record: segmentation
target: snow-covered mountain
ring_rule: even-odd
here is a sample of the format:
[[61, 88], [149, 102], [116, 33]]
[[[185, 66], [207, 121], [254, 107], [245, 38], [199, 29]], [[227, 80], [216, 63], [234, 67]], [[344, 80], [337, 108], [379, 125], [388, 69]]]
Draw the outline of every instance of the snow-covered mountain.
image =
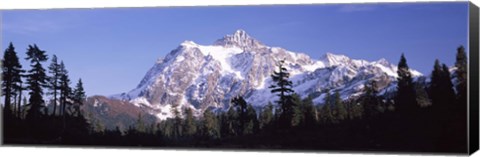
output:
[[[327, 53], [318, 59], [313, 59], [303, 53], [292, 52], [279, 47], [270, 47], [250, 36], [244, 30], [237, 30], [234, 34], [225, 36], [210, 45], [199, 45], [192, 41], [185, 41], [163, 58], [160, 58], [146, 74], [137, 87], [128, 92], [112, 96], [110, 98], [129, 102], [147, 111], [161, 120], [171, 116], [172, 104], [181, 107], [190, 107], [195, 109], [197, 114], [209, 107], [228, 109], [230, 98], [237, 96], [242, 96], [251, 104], [258, 107], [266, 105], [269, 101], [274, 102], [277, 98], [270, 91], [269, 87], [272, 83], [270, 76], [277, 67], [278, 60], [285, 59], [286, 66], [291, 75], [290, 79], [293, 83], [293, 89], [303, 97], [310, 95], [314, 96], [314, 103], [321, 103], [327, 89], [332, 92], [338, 90], [344, 100], [361, 94], [365, 81], [372, 80], [377, 80], [380, 90], [392, 90], [397, 76], [397, 67], [384, 59], [371, 62], [364, 60], [352, 59], [344, 55]], [[423, 74], [411, 69], [413, 76], [420, 76]]]

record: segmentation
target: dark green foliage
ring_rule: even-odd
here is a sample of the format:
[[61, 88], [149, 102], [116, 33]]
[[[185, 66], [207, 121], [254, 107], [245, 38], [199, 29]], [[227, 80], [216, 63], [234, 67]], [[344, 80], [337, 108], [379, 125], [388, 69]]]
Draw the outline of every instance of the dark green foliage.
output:
[[239, 127], [240, 132], [238, 133], [243, 134], [244, 129], [247, 121], [247, 103], [244, 99], [243, 97], [239, 96], [234, 98], [231, 101], [232, 104], [233, 102], [233, 107], [237, 108], [235, 109], [239, 114], [239, 121], [240, 129]]
[[272, 125], [272, 121], [274, 120], [273, 109], [273, 103], [272, 105], [270, 101], [267, 106], [264, 107], [260, 114], [259, 119], [259, 128], [262, 129], [271, 129]]
[[[4, 108], [6, 116], [7, 117], [11, 116], [13, 111], [14, 111], [14, 105], [13, 107], [11, 103], [11, 99], [14, 95], [18, 95], [17, 94], [16, 92], [22, 89], [21, 84], [22, 83], [21, 76], [22, 71], [23, 73], [22, 67], [19, 62], [19, 59], [12, 43], [10, 41], [10, 43], [8, 47], [5, 51], [2, 61], [2, 96], [5, 96], [4, 102], [5, 108]], [[18, 101], [17, 106], [19, 106], [20, 102], [19, 103]]]
[[173, 135], [174, 137], [178, 137], [182, 136], [183, 129], [182, 126], [182, 119], [180, 114], [180, 110], [178, 108], [179, 105], [172, 105], [171, 112], [174, 116], [173, 121]]
[[334, 104], [335, 108], [333, 114], [333, 115], [337, 121], [342, 121], [346, 119], [347, 119], [348, 114], [345, 105], [342, 100], [338, 91], [336, 91], [334, 97]]
[[[280, 106], [276, 107], [270, 103], [260, 110], [259, 119], [253, 104], [249, 104], [240, 96], [233, 99], [232, 105], [227, 111], [207, 109], [203, 112], [202, 118], [197, 121], [193, 115], [193, 110], [189, 108], [184, 108], [182, 117], [177, 106], [173, 106], [171, 111], [175, 117], [164, 120], [157, 123], [152, 115], [147, 114], [143, 115], [139, 114], [137, 119], [121, 114], [113, 118], [117, 120], [121, 119], [131, 122], [126, 126], [119, 126], [114, 129], [110, 125], [117, 125], [103, 117], [91, 118], [96, 111], [89, 113], [85, 116], [74, 107], [74, 112], [67, 112], [61, 116], [57, 115], [47, 116], [42, 112], [34, 119], [35, 124], [23, 119], [24, 113], [10, 119], [5, 128], [5, 143], [12, 144], [61, 144], [118, 146], [150, 146], [227, 148], [290, 149], [315, 150], [323, 149], [334, 150], [366, 150], [452, 152], [465, 152], [466, 144], [464, 120], [465, 115], [455, 109], [451, 112], [441, 111], [434, 106], [451, 106], [456, 103], [448, 103], [454, 99], [453, 87], [448, 69], [445, 65], [436, 64], [434, 71], [438, 69], [438, 75], [432, 76], [432, 83], [429, 87], [428, 96], [424, 91], [427, 86], [423, 78], [417, 78], [417, 83], [413, 84], [403, 54], [399, 67], [399, 93], [393, 102], [390, 96], [379, 96], [375, 82], [370, 82], [365, 85], [365, 94], [357, 99], [342, 100], [338, 91], [332, 96], [330, 92], [325, 93], [323, 106], [317, 111], [310, 96], [303, 99], [292, 91], [283, 93], [285, 97], [277, 102]], [[64, 90], [66, 95], [59, 94], [61, 103], [73, 103], [73, 106], [82, 105], [85, 93], [80, 79], [74, 90]], [[59, 64], [66, 77], [60, 80], [59, 84], [69, 88], [69, 81], [64, 64]], [[432, 105], [425, 105], [428, 98], [437, 99]], [[33, 105], [25, 105], [22, 110], [32, 111]], [[423, 108], [408, 103], [412, 98]], [[413, 95], [409, 95], [406, 91], [410, 91], [410, 85], [413, 89]], [[435, 88], [442, 92], [435, 93]], [[394, 104], [399, 110], [393, 109]], [[281, 97], [281, 92], [275, 92]], [[89, 105], [82, 107], [88, 109]], [[43, 85], [39, 83], [40, 89]]]
[[202, 127], [201, 126], [202, 134], [203, 136], [208, 138], [211, 139], [215, 139], [220, 138], [220, 134], [219, 130], [218, 123], [217, 119], [215, 115], [211, 110], [212, 109], [206, 109], [204, 112], [203, 116]]
[[417, 81], [415, 85], [415, 90], [417, 94], [417, 99], [416, 97], [417, 102], [420, 107], [428, 107], [432, 105], [432, 104], [427, 91], [428, 91], [427, 87], [426, 78], [422, 76], [417, 78]]
[[439, 104], [442, 102], [441, 93], [442, 92], [441, 89], [442, 88], [441, 84], [443, 80], [443, 71], [440, 64], [439, 59], [435, 60], [435, 61], [433, 70], [431, 74], [431, 79], [429, 89], [429, 94], [433, 104]]
[[48, 77], [48, 88], [52, 91], [47, 94], [49, 94], [53, 95], [53, 110], [52, 115], [55, 115], [57, 110], [56, 111], [57, 103], [57, 97], [60, 86], [59, 84], [61, 76], [61, 70], [60, 65], [57, 60], [57, 56], [55, 55], [53, 55], [51, 61], [51, 63], [48, 68], [51, 75], [52, 76]]
[[364, 87], [365, 92], [364, 96], [362, 98], [361, 103], [363, 104], [364, 114], [363, 114], [365, 118], [375, 117], [384, 111], [384, 105], [383, 107], [379, 95], [378, 97], [377, 84], [375, 81], [370, 81], [369, 83], [365, 84], [365, 89]]
[[300, 96], [297, 94], [295, 93], [291, 95], [291, 99], [289, 102], [293, 104], [293, 115], [290, 124], [290, 126], [298, 126], [304, 123], [305, 118], [303, 113], [304, 109], [302, 105], [302, 100]]
[[246, 118], [246, 122], [244, 127], [243, 130], [243, 134], [252, 134], [257, 132], [259, 128], [259, 123], [258, 121], [256, 112], [252, 105], [248, 105], [247, 108]]
[[45, 73], [45, 69], [43, 67], [41, 63], [46, 61], [48, 59], [44, 51], [39, 49], [36, 44], [35, 46], [30, 45], [27, 51], [27, 55], [26, 59], [30, 61], [31, 65], [30, 64], [31, 68], [28, 72], [27, 77], [27, 89], [30, 89], [29, 96], [30, 94], [29, 101], [29, 109], [27, 115], [27, 119], [32, 122], [37, 120], [42, 114], [45, 102], [43, 98], [43, 90], [42, 88], [46, 86], [47, 77]]
[[[445, 103], [449, 105], [448, 106], [454, 106], [455, 100], [455, 93], [453, 84], [451, 80], [451, 75], [449, 71], [449, 68], [444, 64], [442, 64], [443, 78], [443, 82], [442, 82], [444, 87], [442, 88], [443, 90], [443, 94], [445, 97]], [[452, 107], [448, 107], [450, 108]]]
[[415, 89], [411, 73], [409, 70], [405, 56], [402, 54], [400, 60], [398, 64], [398, 68], [397, 72], [398, 76], [397, 81], [397, 91], [395, 99], [396, 106], [396, 110], [403, 113], [407, 114], [414, 111], [418, 108], [416, 97]]
[[196, 134], [197, 130], [195, 118], [194, 118], [192, 109], [190, 108], [186, 108], [184, 111], [185, 119], [184, 126], [183, 124], [184, 135], [189, 136], [194, 136]]
[[292, 100], [291, 94], [295, 92], [292, 89], [292, 83], [289, 79], [288, 81], [290, 75], [287, 70], [284, 66], [285, 62], [285, 60], [281, 60], [277, 65], [278, 67], [278, 71], [274, 71], [271, 77], [274, 82], [274, 84], [270, 86], [271, 90], [272, 93], [276, 93], [280, 100], [276, 101], [279, 104], [281, 111], [279, 119], [280, 126], [284, 128], [290, 128], [292, 125], [292, 121], [295, 113], [294, 108], [295, 104], [293, 98]]
[[302, 100], [298, 107], [302, 118], [300, 124], [300, 126], [306, 129], [309, 129], [315, 126], [316, 125], [318, 120], [317, 115], [317, 111], [312, 101], [312, 97], [308, 96], [306, 98]]
[[329, 91], [328, 92], [327, 90], [326, 95], [324, 98], [324, 102], [323, 106], [320, 110], [319, 114], [320, 120], [323, 124], [329, 124], [334, 122], [335, 120], [332, 109], [333, 103], [332, 105], [331, 95]]
[[364, 111], [365, 113], [364, 105], [361, 103], [355, 100], [350, 100], [346, 102], [347, 106], [348, 116], [350, 120], [357, 119], [361, 119], [365, 115]]
[[68, 75], [68, 71], [67, 71], [63, 62], [63, 60], [60, 64], [61, 73], [60, 80], [59, 84], [60, 84], [60, 107], [61, 105], [60, 111], [60, 115], [64, 116], [64, 115], [68, 114], [67, 111], [67, 106], [70, 108], [72, 104], [71, 97], [72, 99], [72, 90], [70, 86], [71, 83]]
[[79, 79], [76, 85], [74, 90], [73, 91], [72, 99], [73, 103], [73, 114], [71, 115], [79, 115], [81, 111], [80, 110], [80, 109], [84, 102], [86, 98], [86, 94], [84, 90], [82, 81], [83, 80]]
[[224, 129], [222, 129], [224, 134], [228, 136], [234, 136], [239, 135], [241, 130], [239, 118], [239, 114], [232, 105], [228, 110], [223, 120], [222, 121], [223, 125], [222, 125]]
[[[457, 49], [455, 65], [456, 69], [455, 73], [457, 82], [455, 88], [457, 92], [456, 97], [457, 95], [457, 103], [455, 107], [459, 115], [465, 115], [467, 111], [467, 97], [468, 77], [467, 73], [469, 69], [467, 63], [468, 65], [469, 60], [465, 51], [465, 49], [463, 46], [459, 46]], [[473, 81], [475, 80], [471, 80], [469, 81]]]
[[147, 131], [146, 125], [143, 119], [143, 118], [142, 114], [138, 114], [138, 118], [137, 120], [135, 129], [137, 132], [144, 133]]
[[429, 89], [429, 95], [432, 101], [433, 107], [440, 111], [437, 112], [446, 112], [451, 109], [453, 108], [450, 107], [454, 106], [455, 100], [455, 94], [453, 88], [453, 84], [452, 84], [449, 70], [445, 64], [444, 63], [441, 67], [440, 65], [440, 61], [436, 60], [434, 66], [434, 70], [432, 71], [430, 84]]
[[456, 69], [455, 73], [457, 81], [456, 87], [458, 104], [457, 107], [460, 112], [466, 112], [467, 96], [467, 86], [468, 88], [467, 81], [467, 76], [468, 68], [467, 63], [468, 65], [468, 60], [467, 55], [463, 46], [461, 46], [457, 48], [456, 59], [455, 65]]

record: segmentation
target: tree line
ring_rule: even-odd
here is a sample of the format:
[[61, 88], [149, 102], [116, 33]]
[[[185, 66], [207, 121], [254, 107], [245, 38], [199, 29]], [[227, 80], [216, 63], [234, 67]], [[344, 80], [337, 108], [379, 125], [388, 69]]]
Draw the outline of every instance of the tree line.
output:
[[[83, 125], [71, 126], [75, 128], [82, 127], [82, 139], [74, 138], [70, 141], [61, 143], [103, 145], [150, 146], [169, 146], [231, 148], [279, 148], [345, 150], [368, 150], [375, 149], [397, 151], [428, 151], [461, 152], [466, 150], [466, 132], [467, 56], [464, 48], [461, 46], [457, 48], [453, 75], [447, 65], [441, 63], [438, 59], [434, 61], [430, 78], [416, 78], [415, 82], [403, 53], [400, 57], [397, 73], [397, 86], [395, 91], [381, 93], [376, 81], [365, 81], [363, 94], [354, 99], [342, 99], [340, 91], [324, 91], [322, 104], [313, 104], [313, 95], [302, 98], [292, 89], [292, 83], [289, 79], [290, 75], [283, 60], [279, 61], [276, 69], [271, 76], [274, 83], [268, 88], [279, 98], [274, 103], [270, 102], [262, 108], [256, 108], [241, 96], [237, 96], [231, 99], [229, 108], [225, 109], [206, 108], [203, 113], [196, 113], [192, 108], [181, 108], [177, 105], [173, 105], [171, 111], [173, 117], [156, 123], [146, 123], [140, 113], [136, 124], [125, 130], [106, 130], [99, 124], [91, 125], [86, 119], [78, 120]], [[15, 113], [10, 105], [20, 103], [20, 99], [11, 103], [11, 98], [20, 95], [21, 77], [26, 78], [30, 97], [26, 106], [30, 106], [25, 117], [11, 114], [27, 122], [43, 117], [83, 117], [78, 107], [86, 97], [80, 80], [74, 90], [68, 87], [69, 81], [63, 63], [57, 64], [57, 58], [53, 55], [49, 69], [50, 76], [46, 76], [40, 63], [48, 59], [43, 52], [36, 45], [29, 46], [27, 59], [31, 61], [31, 69], [25, 74], [18, 63], [3, 64], [4, 78], [5, 112]], [[54, 101], [53, 112], [42, 111], [44, 104], [42, 88], [47, 88]], [[4, 61], [15, 61], [13, 46], [9, 46], [5, 52]], [[57, 100], [59, 108], [57, 113], [56, 105]]]
[[[117, 141], [103, 143], [109, 145], [122, 143], [126, 145], [164, 146], [247, 148], [273, 148], [326, 149], [333, 150], [345, 147], [345, 150], [368, 150], [375, 149], [399, 151], [463, 152], [466, 148], [466, 77], [467, 57], [464, 49], [461, 45], [457, 50], [454, 73], [437, 59], [434, 63], [429, 83], [424, 76], [414, 79], [408, 66], [406, 57], [402, 53], [398, 66], [396, 91], [379, 94], [380, 90], [376, 81], [369, 81], [365, 82], [363, 94], [355, 99], [342, 100], [340, 91], [325, 91], [324, 96], [324, 102], [320, 104], [314, 104], [311, 95], [302, 98], [293, 90], [288, 71], [283, 60], [278, 62], [277, 69], [271, 76], [274, 83], [270, 86], [271, 92], [277, 96], [278, 100], [259, 109], [250, 104], [241, 96], [234, 97], [230, 102], [230, 106], [225, 110], [220, 110], [213, 108], [206, 108], [199, 118], [195, 118], [193, 109], [173, 106], [171, 111], [174, 116], [158, 123], [146, 124], [140, 115], [136, 124], [126, 131], [116, 130], [103, 130], [95, 136], [100, 138], [108, 136], [105, 141]], [[124, 137], [131, 140], [120, 142], [122, 138], [114, 137]], [[109, 136], [113, 134], [119, 136]]]
[[[30, 63], [29, 69], [23, 69], [14, 46], [11, 42], [4, 53], [2, 61], [2, 96], [4, 96], [4, 104], [2, 105], [4, 118], [4, 128], [6, 141], [14, 137], [17, 139], [28, 140], [29, 136], [34, 139], [59, 138], [65, 135], [67, 127], [74, 128], [73, 126], [80, 127], [88, 126], [82, 114], [80, 108], [86, 98], [86, 94], [84, 90], [82, 81], [80, 78], [75, 87], [71, 88], [71, 83], [68, 72], [63, 61], [58, 62], [57, 56], [53, 55], [47, 71], [43, 64], [49, 59], [45, 51], [40, 49], [36, 44], [28, 45], [25, 60]], [[51, 101], [46, 100], [46, 95], [50, 95]], [[53, 105], [53, 110], [48, 107]], [[27, 95], [22, 94], [27, 91]]]

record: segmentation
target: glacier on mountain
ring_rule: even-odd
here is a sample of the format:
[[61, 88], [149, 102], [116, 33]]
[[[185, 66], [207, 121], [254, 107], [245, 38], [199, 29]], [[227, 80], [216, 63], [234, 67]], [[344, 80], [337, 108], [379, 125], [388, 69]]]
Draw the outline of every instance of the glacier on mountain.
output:
[[[270, 76], [275, 69], [279, 60], [285, 59], [286, 67], [291, 74], [290, 79], [293, 83], [293, 88], [302, 98], [310, 95], [314, 97], [314, 103], [318, 104], [322, 103], [325, 92], [339, 91], [343, 100], [362, 95], [363, 85], [370, 80], [377, 80], [380, 91], [391, 90], [396, 81], [397, 73], [397, 66], [390, 63], [385, 59], [370, 62], [365, 60], [353, 59], [346, 56], [332, 53], [327, 53], [318, 59], [313, 59], [303, 53], [292, 52], [279, 47], [272, 47], [265, 45], [249, 35], [243, 30], [237, 30], [234, 34], [225, 36], [210, 45], [200, 45], [192, 41], [185, 41], [165, 56], [157, 61], [140, 82], [137, 87], [128, 92], [112, 96], [111, 98], [128, 101], [139, 107], [148, 108], [150, 114], [154, 115], [161, 119], [165, 119], [172, 116], [171, 112], [173, 105], [179, 109], [187, 107], [195, 109], [195, 115], [201, 115], [202, 111], [210, 107], [222, 109], [228, 109], [230, 99], [236, 96], [243, 96], [251, 104], [259, 108], [277, 99], [270, 91], [269, 86], [273, 83]], [[423, 75], [415, 70], [411, 70], [414, 77]]]

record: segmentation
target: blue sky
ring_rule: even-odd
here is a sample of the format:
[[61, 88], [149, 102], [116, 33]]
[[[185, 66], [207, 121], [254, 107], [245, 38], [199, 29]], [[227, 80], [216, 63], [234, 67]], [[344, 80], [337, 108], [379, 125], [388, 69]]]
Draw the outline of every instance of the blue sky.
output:
[[[2, 52], [9, 42], [13, 43], [20, 58], [24, 58], [27, 46], [35, 43], [49, 55], [56, 54], [60, 60], [64, 61], [74, 83], [81, 77], [83, 81], [88, 95], [109, 95], [128, 91], [134, 88], [158, 58], [164, 56], [185, 40], [191, 40], [201, 44], [211, 44], [216, 40], [239, 29], [243, 29], [252, 36], [270, 46], [279, 46], [292, 51], [306, 53], [316, 59], [327, 52], [343, 54], [356, 59], [365, 59], [371, 61], [384, 58], [397, 65], [401, 52], [405, 53], [409, 66], [425, 74], [430, 74], [435, 58], [449, 65], [453, 65], [456, 48], [460, 45], [467, 46], [468, 6], [466, 2], [456, 2], [454, 3], [417, 3], [385, 4], [348, 4], [269, 6], [185, 7], [139, 8], [79, 9], [35, 10], [13, 10], [1, 11], [2, 19]], [[22, 59], [22, 66], [28, 67], [27, 63]]]

